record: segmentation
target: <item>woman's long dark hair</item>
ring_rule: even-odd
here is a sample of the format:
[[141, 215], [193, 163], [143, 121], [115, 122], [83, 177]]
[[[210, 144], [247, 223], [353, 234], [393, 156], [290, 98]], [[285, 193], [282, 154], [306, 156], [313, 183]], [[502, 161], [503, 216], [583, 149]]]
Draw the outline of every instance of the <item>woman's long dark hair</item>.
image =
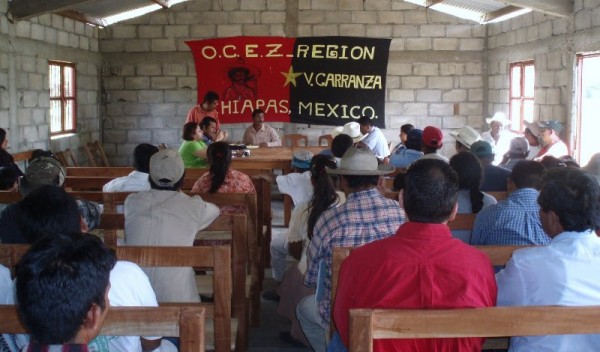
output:
[[211, 185], [208, 193], [216, 193], [223, 184], [231, 163], [231, 150], [227, 142], [215, 142], [210, 144], [207, 150], [207, 157], [209, 165], [209, 171], [211, 178]]
[[333, 169], [337, 168], [335, 161], [332, 157], [324, 155], [316, 155], [312, 158], [310, 171], [314, 190], [313, 196], [309, 202], [307, 210], [309, 213], [307, 224], [308, 224], [308, 238], [312, 239], [315, 225], [320, 215], [334, 203], [339, 199], [332, 179], [326, 172], [325, 167], [333, 168]]
[[469, 152], [460, 152], [452, 157], [450, 160], [450, 165], [457, 173], [459, 177], [459, 189], [464, 190], [469, 190], [472, 210], [472, 213], [476, 214], [483, 208], [483, 194], [480, 190], [481, 183], [483, 178], [483, 168], [478, 158], [473, 154]]
[[[12, 155], [5, 150], [1, 148], [0, 149], [0, 164], [5, 165], [14, 163], [14, 159]], [[0, 128], [0, 145], [5, 141], [7, 132], [2, 128]]]

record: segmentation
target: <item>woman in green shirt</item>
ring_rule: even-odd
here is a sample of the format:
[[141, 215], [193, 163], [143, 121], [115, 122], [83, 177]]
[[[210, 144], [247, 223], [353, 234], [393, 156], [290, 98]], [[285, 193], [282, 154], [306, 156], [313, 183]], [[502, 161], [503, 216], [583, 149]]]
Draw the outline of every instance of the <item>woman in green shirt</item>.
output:
[[189, 122], [184, 125], [182, 138], [185, 139], [179, 149], [179, 152], [186, 168], [207, 168], [207, 145], [202, 141], [203, 133], [198, 123], [193, 122]]

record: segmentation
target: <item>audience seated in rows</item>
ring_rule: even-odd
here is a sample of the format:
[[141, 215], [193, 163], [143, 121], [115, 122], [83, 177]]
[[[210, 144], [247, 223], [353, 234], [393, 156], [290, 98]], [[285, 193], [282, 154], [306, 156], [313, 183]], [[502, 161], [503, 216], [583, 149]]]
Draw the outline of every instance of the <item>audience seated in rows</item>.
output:
[[[150, 178], [151, 190], [132, 194], [127, 197], [124, 204], [126, 245], [147, 246], [192, 246], [197, 232], [208, 226], [219, 214], [219, 208], [213, 204], [205, 202], [198, 196], [191, 197], [179, 191], [184, 180], [185, 170], [183, 161], [176, 151], [169, 149], [164, 149], [153, 155], [150, 160]], [[145, 268], [144, 270], [148, 276], [156, 294], [157, 299], [162, 302], [199, 302], [200, 298], [196, 286], [193, 268]]]
[[537, 202], [545, 168], [542, 164], [534, 161], [522, 160], [515, 165], [508, 179], [508, 185], [509, 193], [507, 198], [482, 210], [477, 214], [472, 233], [471, 245], [544, 245], [549, 243], [550, 239], [543, 230], [539, 214], [540, 208]]
[[[85, 223], [81, 219], [76, 200], [60, 188], [48, 185], [40, 187], [33, 191], [19, 203], [17, 223], [28, 244], [37, 243], [45, 234], [66, 233], [77, 233], [86, 231]], [[124, 261], [117, 261], [110, 274], [110, 281], [111, 285], [108, 296], [112, 306], [157, 306], [157, 301], [149, 280], [140, 267], [133, 263]], [[161, 345], [162, 351], [175, 351], [175, 346], [166, 341], [161, 344], [161, 340], [156, 337], [151, 338], [127, 337], [108, 337], [100, 336], [94, 344], [110, 347], [110, 351], [125, 352], [132, 352], [153, 349]]]
[[[572, 168], [554, 168], [546, 172], [538, 200], [541, 209], [540, 216], [543, 229], [551, 239], [548, 245], [528, 248], [515, 251], [504, 269], [496, 275], [498, 287], [498, 306], [537, 306], [541, 305], [562, 306], [574, 306], [597, 305], [600, 300], [600, 287], [597, 274], [600, 269], [600, 238], [593, 232], [600, 224], [600, 187], [595, 178], [581, 170]], [[512, 337], [510, 342], [511, 350], [520, 351], [595, 351], [600, 345], [600, 334], [572, 335], [531, 336]]]
[[148, 179], [149, 169], [149, 163], [151, 156], [159, 151], [158, 147], [147, 143], [142, 143], [135, 147], [133, 157], [134, 157], [133, 166], [134, 170], [129, 175], [116, 178], [104, 185], [102, 191], [105, 192], [134, 192], [150, 190], [150, 184]]
[[[42, 186], [48, 185], [59, 188], [62, 188], [66, 175], [62, 166], [58, 160], [50, 157], [40, 157], [30, 162], [26, 170], [25, 176], [20, 179], [20, 191], [25, 197], [36, 189]], [[28, 243], [17, 222], [20, 202], [8, 205], [0, 214], [0, 241], [3, 243]], [[79, 212], [85, 225], [87, 230], [91, 230], [98, 226], [101, 217], [102, 207], [97, 203], [78, 198], [76, 201], [79, 208]]]
[[[292, 160], [292, 172], [285, 175], [280, 175], [276, 177], [278, 188], [281, 193], [289, 195], [292, 199], [293, 203], [296, 208], [301, 204], [306, 203], [313, 197], [313, 186], [311, 180], [311, 173], [310, 168], [313, 155], [310, 151], [304, 150], [300, 150], [294, 153]], [[275, 233], [271, 240], [270, 247], [272, 274], [274, 280], [281, 283], [286, 267], [286, 260], [288, 252], [287, 239], [283, 233]], [[278, 300], [278, 295], [273, 291], [268, 291], [263, 294], [264, 298], [271, 300]]]
[[[303, 283], [310, 287], [316, 286], [319, 280], [318, 295], [305, 296], [297, 306], [297, 315], [304, 333], [313, 349], [317, 351], [325, 351], [326, 335], [330, 324], [332, 248], [342, 246], [359, 246], [380, 239], [391, 236], [404, 221], [398, 203], [383, 196], [377, 189], [380, 176], [395, 171], [391, 165], [378, 165], [377, 157], [367, 149], [350, 148], [344, 155], [337, 169], [325, 168], [329, 174], [341, 176], [341, 185], [348, 199], [345, 204], [326, 210], [319, 218], [314, 227], [313, 236], [308, 247], [307, 260], [308, 267]], [[324, 269], [319, 275], [320, 267]]]
[[[496, 199], [492, 196], [486, 193], [482, 192], [480, 188], [483, 175], [482, 166], [476, 156], [469, 152], [462, 151], [450, 158], [450, 165], [458, 175], [459, 184], [458, 199], [458, 214], [477, 214], [482, 210], [492, 205], [497, 203]], [[452, 235], [466, 243], [470, 243], [471, 230], [453, 230]]]
[[390, 153], [390, 157], [391, 156], [402, 151], [402, 150], [406, 149], [406, 143], [407, 137], [409, 132], [415, 128], [412, 124], [403, 124], [400, 128], [400, 134], [399, 132], [400, 141], [392, 150]]
[[8, 152], [8, 145], [9, 141], [8, 139], [6, 130], [0, 127], [0, 167], [5, 167], [12, 168], [19, 176], [23, 176], [23, 173], [18, 166], [15, 164], [13, 156]]
[[291, 332], [280, 335], [286, 341], [292, 340], [301, 341], [308, 346], [308, 342], [302, 333], [301, 327], [296, 315], [296, 307], [300, 300], [307, 296], [315, 293], [315, 288], [303, 286], [303, 279], [307, 269], [307, 251], [309, 242], [313, 236], [316, 222], [327, 209], [332, 208], [344, 203], [346, 198], [343, 192], [337, 191], [332, 177], [325, 171], [326, 167], [333, 169], [338, 167], [333, 157], [322, 155], [315, 155], [312, 160], [310, 167], [311, 185], [314, 189], [313, 195], [310, 200], [297, 206], [292, 213], [289, 228], [285, 237], [285, 247], [291, 256], [298, 261], [297, 265], [292, 265], [285, 273], [277, 292], [281, 298], [277, 311], [292, 322]]
[[543, 147], [541, 149], [535, 157], [534, 160], [538, 161], [542, 160], [546, 156], [553, 156], [557, 158], [570, 154], [567, 146], [561, 139], [560, 135], [563, 130], [563, 126], [561, 122], [554, 120], [549, 121], [541, 121], [537, 123], [539, 131], [538, 137]]
[[456, 142], [455, 143], [455, 148], [457, 153], [464, 151], [470, 151], [471, 145], [476, 142], [482, 140], [481, 134], [472, 127], [466, 125], [461, 128], [458, 132], [454, 131], [450, 132], [450, 135], [454, 137]]
[[[201, 176], [194, 184], [192, 188], [192, 192], [197, 193], [255, 193], [256, 191], [253, 183], [249, 176], [239, 171], [230, 168], [232, 154], [228, 142], [221, 141], [212, 143], [208, 148], [208, 153], [209, 171]], [[245, 208], [230, 206], [224, 206], [220, 208], [220, 213], [224, 214], [231, 213], [245, 213]]]
[[409, 165], [416, 160], [420, 158], [424, 155], [421, 151], [422, 140], [423, 136], [423, 131], [419, 129], [414, 128], [408, 132], [406, 139], [403, 145], [405, 148], [399, 148], [395, 149], [395, 152], [391, 154], [390, 159], [390, 165], [391, 165], [397, 168], [405, 168]]
[[510, 171], [501, 167], [491, 164], [494, 160], [495, 156], [492, 146], [486, 141], [477, 141], [471, 145], [470, 151], [479, 158], [483, 167], [483, 180], [481, 186], [481, 190], [485, 192], [507, 192], [507, 181]]
[[486, 122], [490, 126], [490, 130], [482, 133], [482, 140], [488, 142], [492, 147], [495, 153], [495, 157], [492, 165], [499, 165], [503, 160], [505, 154], [509, 151], [511, 140], [517, 136], [515, 133], [509, 130], [510, 120], [508, 120], [503, 112], [496, 112], [492, 117], [486, 118]]
[[38, 241], [24, 254], [16, 268], [16, 292], [18, 312], [22, 322], [31, 335], [31, 341], [23, 350], [28, 352], [43, 351], [89, 351], [88, 346], [99, 333], [109, 307], [109, 278], [116, 261], [115, 254], [104, 245], [99, 238], [92, 235], [60, 234], [55, 233]]
[[432, 126], [427, 126], [423, 131], [422, 137], [422, 141], [421, 150], [424, 154], [421, 158], [430, 159], [436, 159], [441, 160], [447, 163], [450, 161], [445, 156], [441, 155], [441, 149], [443, 145], [443, 132], [439, 128]]
[[[349, 333], [348, 328], [349, 310], [355, 308], [444, 308], [489, 307], [495, 305], [497, 290], [491, 263], [487, 256], [473, 247], [453, 238], [446, 224], [453, 219], [457, 211], [458, 177], [451, 167], [439, 160], [420, 159], [413, 163], [407, 170], [403, 195], [408, 222], [401, 225], [394, 235], [388, 238], [372, 242], [354, 250], [341, 266], [334, 308], [334, 318], [339, 335], [334, 335], [331, 348], [340, 351], [340, 342], [348, 347]], [[480, 351], [484, 338], [403, 339], [374, 339], [374, 351]]]
[[503, 160], [499, 166], [508, 170], [512, 170], [516, 163], [527, 159], [530, 153], [529, 144], [525, 137], [514, 137], [510, 142], [510, 146], [508, 152], [504, 156]]

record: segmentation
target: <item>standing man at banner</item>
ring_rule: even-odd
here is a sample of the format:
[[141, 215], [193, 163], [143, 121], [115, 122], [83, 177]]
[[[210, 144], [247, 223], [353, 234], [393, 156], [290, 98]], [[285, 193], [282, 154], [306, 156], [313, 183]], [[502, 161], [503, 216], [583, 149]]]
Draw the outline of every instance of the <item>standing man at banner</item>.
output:
[[361, 116], [358, 121], [360, 128], [361, 133], [365, 135], [365, 136], [360, 143], [364, 144], [370, 148], [372, 152], [376, 155], [380, 162], [387, 158], [390, 154], [388, 143], [385, 137], [382, 132], [378, 127], [374, 126], [371, 119], [366, 116]]
[[247, 128], [243, 136], [243, 143], [247, 145], [257, 145], [260, 147], [277, 147], [282, 145], [281, 140], [275, 129], [268, 125], [264, 124], [264, 111], [260, 109], [255, 109], [252, 114], [253, 124]]
[[220, 130], [220, 125], [219, 116], [218, 112], [216, 108], [219, 102], [219, 96], [216, 92], [212, 91], [208, 91], [205, 95], [202, 103], [196, 105], [189, 111], [186, 119], [186, 123], [191, 122], [200, 123], [204, 117], [209, 116], [215, 119], [217, 123], [217, 130]]

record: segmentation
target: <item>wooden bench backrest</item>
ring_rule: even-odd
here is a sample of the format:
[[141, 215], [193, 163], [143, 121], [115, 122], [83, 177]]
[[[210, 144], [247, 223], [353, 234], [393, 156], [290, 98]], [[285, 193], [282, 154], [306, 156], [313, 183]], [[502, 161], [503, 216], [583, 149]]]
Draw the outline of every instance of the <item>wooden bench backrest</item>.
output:
[[[110, 177], [114, 178], [119, 177], [126, 176], [135, 170], [131, 167], [119, 167], [114, 166], [110, 167], [66, 167], [67, 177], [73, 176], [86, 177]], [[198, 168], [186, 168], [185, 173], [185, 178], [198, 178], [207, 172], [208, 172], [208, 169]], [[246, 168], [242, 171], [249, 176], [263, 173], [270, 174], [272, 173], [271, 169], [259, 168]]]
[[12, 156], [14, 160], [14, 162], [28, 161], [32, 156], [33, 150], [26, 150], [28, 151], [23, 151], [12, 154]]
[[439, 338], [526, 336], [538, 335], [579, 334], [600, 333], [600, 306], [575, 307], [539, 306], [537, 307], [506, 307], [430, 310], [417, 310], [354, 309], [350, 310], [349, 340], [349, 352], [368, 352], [373, 350], [373, 339], [410, 338]]
[[[100, 333], [101, 335], [118, 336], [179, 336], [180, 352], [198, 352], [205, 351], [204, 331], [205, 327], [205, 308], [200, 306], [185, 306], [179, 307], [171, 306], [169, 307], [110, 307]], [[26, 334], [27, 330], [21, 325], [15, 305], [0, 305], [0, 332], [12, 334]]]
[[[114, 248], [118, 259], [133, 262], [142, 267], [203, 267], [213, 271], [213, 283], [214, 303], [210, 305], [203, 304], [207, 307], [206, 316], [214, 318], [215, 334], [215, 348], [219, 351], [229, 351], [231, 347], [231, 323], [232, 303], [231, 299], [233, 291], [231, 265], [232, 267], [231, 250], [230, 246], [163, 247], [120, 246]], [[0, 244], [0, 263], [13, 271], [16, 264], [29, 247], [28, 245], [18, 245]], [[235, 217], [245, 217], [242, 215], [235, 215]], [[158, 335], [162, 336], [172, 336], [170, 335]], [[182, 304], [189, 305], [189, 303]]]
[[[518, 249], [529, 247], [530, 246], [476, 246], [474, 247], [485, 253], [489, 257], [492, 264], [496, 266], [505, 265], [512, 255], [513, 252]], [[340, 268], [342, 263], [350, 254], [354, 248], [352, 247], [339, 247], [333, 249], [332, 266], [331, 304], [332, 308], [335, 300], [337, 289]], [[331, 331], [335, 331], [333, 319], [330, 320]]]
[[477, 214], [456, 214], [455, 219], [451, 221], [448, 222], [448, 227], [452, 230], [472, 230], [473, 228], [474, 223], [476, 215]]

